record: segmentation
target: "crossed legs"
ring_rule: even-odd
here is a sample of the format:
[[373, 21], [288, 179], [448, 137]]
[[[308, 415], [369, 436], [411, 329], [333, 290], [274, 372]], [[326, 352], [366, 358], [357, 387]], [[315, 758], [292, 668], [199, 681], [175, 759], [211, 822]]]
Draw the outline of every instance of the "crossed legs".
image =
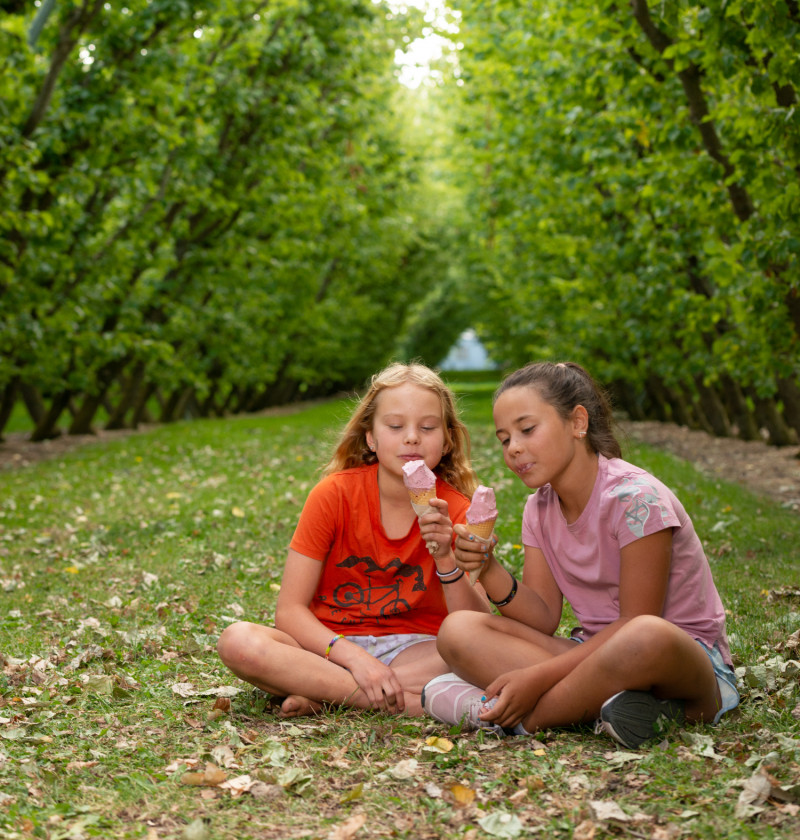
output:
[[[630, 689], [652, 692], [657, 698], [685, 700], [685, 718], [690, 721], [713, 720], [720, 702], [716, 679], [708, 656], [690, 636], [673, 624], [656, 616], [643, 615], [631, 619], [604, 643], [590, 652], [562, 678], [541, 695], [534, 708], [521, 719], [529, 732], [555, 726], [564, 726], [595, 720], [604, 701], [621, 690]], [[561, 654], [574, 655], [576, 642], [548, 636], [510, 619], [463, 611], [448, 615], [439, 633], [438, 646], [441, 654], [459, 676], [483, 689], [503, 673], [522, 668], [533, 667]]]
[[[275, 628], [248, 622], [236, 622], [225, 629], [219, 639], [217, 650], [224, 664], [240, 678], [277, 697], [283, 697], [280, 714], [286, 718], [319, 712], [324, 704], [340, 705], [364, 709], [372, 707], [349, 671], [301, 647], [292, 636]], [[403, 650], [390, 663], [404, 691], [405, 714], [422, 715], [420, 696], [422, 689], [428, 681], [448, 670], [433, 641], [424, 641]]]

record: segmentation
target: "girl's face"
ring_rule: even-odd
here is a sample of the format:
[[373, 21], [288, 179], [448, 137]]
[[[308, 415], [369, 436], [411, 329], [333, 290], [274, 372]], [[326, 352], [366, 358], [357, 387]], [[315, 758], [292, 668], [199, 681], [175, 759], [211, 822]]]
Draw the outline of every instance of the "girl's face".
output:
[[406, 383], [380, 391], [377, 397], [372, 429], [366, 435], [368, 445], [375, 451], [381, 467], [396, 475], [402, 476], [402, 468], [408, 461], [421, 459], [432, 470], [438, 465], [444, 453], [445, 445], [445, 431], [440, 400], [433, 390], [410, 383]]
[[534, 489], [549, 483], [556, 489], [572, 462], [580, 442], [580, 432], [586, 429], [586, 412], [582, 406], [576, 407], [571, 418], [566, 420], [560, 416], [553, 406], [542, 399], [535, 387], [521, 386], [504, 391], [495, 403], [493, 411], [497, 437], [501, 443], [506, 464], [528, 487]]

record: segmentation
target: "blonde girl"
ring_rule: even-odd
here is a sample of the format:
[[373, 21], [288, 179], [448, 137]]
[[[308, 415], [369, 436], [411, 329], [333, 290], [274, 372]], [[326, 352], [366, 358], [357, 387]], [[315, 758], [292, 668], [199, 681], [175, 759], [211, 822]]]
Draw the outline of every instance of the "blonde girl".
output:
[[[739, 701], [725, 626], [725, 613], [693, 523], [676, 496], [655, 477], [622, 459], [607, 400], [587, 372], [574, 363], [538, 363], [511, 374], [496, 392], [493, 410], [497, 436], [507, 465], [534, 494], [528, 497], [523, 516], [524, 571], [519, 582], [491, 556], [480, 579], [500, 615], [457, 612], [446, 618], [439, 635], [439, 651], [455, 673], [432, 680], [423, 693], [424, 709], [439, 720], [519, 734], [598, 720], [598, 729], [632, 749], [657, 736], [668, 723], [715, 722]], [[486, 562], [466, 533], [456, 525], [456, 559], [468, 571]], [[580, 624], [568, 638], [553, 635], [560, 623], [564, 598], [569, 602]]]
[[[448, 670], [437, 651], [435, 637], [446, 614], [453, 610], [489, 610], [482, 588], [472, 588], [454, 561], [453, 522], [462, 523], [476, 482], [469, 460], [469, 436], [458, 416], [453, 395], [434, 371], [420, 364], [393, 364], [375, 376], [345, 428], [322, 479], [310, 492], [289, 547], [273, 627], [238, 621], [224, 630], [218, 644], [219, 656], [236, 675], [281, 699], [281, 716], [289, 717], [317, 712], [326, 704], [377, 709], [390, 713], [421, 714], [420, 692], [427, 681]], [[403, 481], [403, 465], [419, 458], [437, 475], [436, 497], [431, 503], [431, 512], [416, 518]], [[433, 557], [425, 543], [438, 546]]]

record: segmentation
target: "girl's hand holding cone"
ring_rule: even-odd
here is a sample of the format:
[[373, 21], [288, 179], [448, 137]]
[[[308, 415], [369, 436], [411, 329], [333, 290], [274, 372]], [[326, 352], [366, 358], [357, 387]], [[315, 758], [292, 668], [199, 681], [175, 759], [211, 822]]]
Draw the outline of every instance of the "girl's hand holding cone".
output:
[[[498, 513], [493, 489], [479, 484], [473, 495], [470, 507], [466, 513], [467, 527], [471, 542], [479, 541], [483, 554], [485, 555], [484, 562], [496, 542], [493, 532]], [[473, 587], [482, 573], [483, 567], [483, 562], [481, 567], [469, 575]]]
[[470, 578], [470, 582], [474, 585], [488, 566], [490, 562], [494, 561], [493, 549], [497, 542], [496, 538], [493, 533], [487, 538], [483, 538], [471, 533], [468, 525], [457, 524], [453, 527], [456, 534], [455, 549], [455, 559], [458, 566], [466, 571]]

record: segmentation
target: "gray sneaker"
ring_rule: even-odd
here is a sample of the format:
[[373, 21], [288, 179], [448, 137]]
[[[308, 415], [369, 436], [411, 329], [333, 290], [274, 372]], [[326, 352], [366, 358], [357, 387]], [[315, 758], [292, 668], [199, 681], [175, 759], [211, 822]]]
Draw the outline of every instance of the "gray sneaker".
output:
[[660, 700], [649, 692], [629, 690], [625, 690], [614, 695], [603, 704], [595, 728], [596, 734], [605, 733], [627, 748], [635, 749], [645, 742], [661, 736], [674, 724], [682, 724], [685, 719], [683, 700]]

